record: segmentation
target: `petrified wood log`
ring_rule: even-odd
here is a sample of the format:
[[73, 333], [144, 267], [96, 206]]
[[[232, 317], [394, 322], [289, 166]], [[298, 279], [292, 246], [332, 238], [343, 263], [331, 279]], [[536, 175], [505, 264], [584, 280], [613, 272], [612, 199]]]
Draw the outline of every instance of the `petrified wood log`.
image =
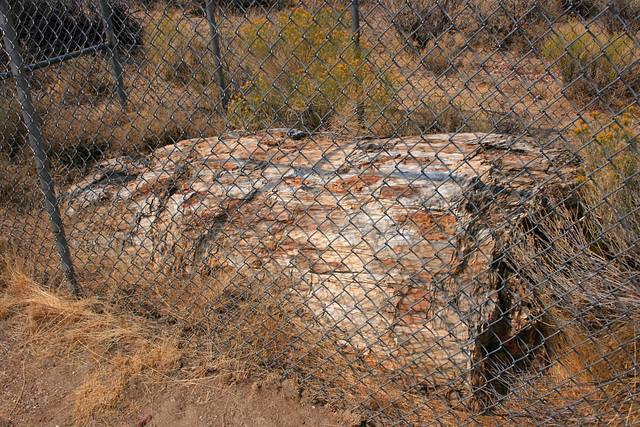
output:
[[[71, 232], [71, 241], [78, 249], [105, 246], [136, 252], [144, 249], [149, 255], [149, 268], [164, 272], [195, 272], [224, 265], [242, 269], [264, 270], [288, 278], [288, 294], [315, 319], [314, 327], [342, 343], [344, 349], [361, 355], [372, 368], [405, 377], [409, 388], [418, 385], [425, 392], [439, 392], [452, 401], [486, 387], [501, 388], [496, 367], [526, 362], [539, 343], [531, 292], [503, 262], [508, 253], [505, 243], [512, 239], [518, 225], [547, 208], [547, 195], [564, 191], [567, 179], [555, 169], [563, 154], [549, 149], [543, 154], [525, 141], [515, 142], [498, 135], [436, 135], [378, 140], [342, 140], [322, 135], [304, 136], [277, 131], [189, 140], [157, 149], [143, 162], [121, 157], [101, 163], [93, 174], [67, 191], [68, 215], [75, 215], [78, 225]], [[86, 230], [93, 228], [100, 237], [88, 243]]]

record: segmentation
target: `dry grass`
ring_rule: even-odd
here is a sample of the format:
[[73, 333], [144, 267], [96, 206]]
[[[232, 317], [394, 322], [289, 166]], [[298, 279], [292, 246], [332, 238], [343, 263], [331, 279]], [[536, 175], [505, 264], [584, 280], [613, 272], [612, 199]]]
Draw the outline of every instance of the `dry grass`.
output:
[[0, 182], [0, 204], [5, 205], [9, 204], [17, 208], [21, 208], [33, 205], [33, 201], [38, 199], [36, 191], [39, 185], [39, 181], [35, 173], [35, 166], [30, 163], [25, 163], [27, 159], [21, 155], [18, 161], [14, 156], [14, 159], [0, 155], [0, 169], [4, 171], [5, 176]]
[[575, 425], [593, 422], [609, 425], [629, 425], [640, 422], [638, 369], [640, 358], [638, 347], [640, 336], [640, 292], [637, 287], [638, 272], [614, 260], [608, 259], [589, 250], [590, 242], [583, 224], [577, 223], [571, 213], [560, 206], [557, 214], [542, 219], [533, 230], [521, 230], [525, 235], [511, 252], [514, 259], [513, 268], [533, 286], [532, 295], [542, 313], [540, 323], [546, 337], [545, 342], [549, 359], [539, 370], [524, 375], [513, 394], [507, 397], [504, 407], [511, 412], [524, 413], [541, 423], [553, 422], [562, 425]]
[[[65, 183], [86, 171], [88, 167], [105, 158], [123, 155], [137, 156], [150, 152], [159, 146], [171, 144], [183, 139], [201, 136], [214, 136], [225, 129], [226, 124], [217, 107], [220, 98], [218, 88], [212, 81], [213, 74], [210, 54], [207, 50], [206, 37], [201, 37], [208, 31], [205, 19], [196, 17], [186, 18], [178, 11], [169, 10], [145, 16], [144, 56], [137, 52], [124, 53], [124, 83], [129, 102], [123, 110], [115, 95], [115, 81], [111, 73], [111, 63], [105, 55], [91, 55], [77, 58], [34, 72], [30, 80], [32, 95], [53, 172], [58, 174], [59, 182]], [[0, 134], [10, 149], [11, 160], [15, 163], [29, 163], [30, 153], [18, 113], [19, 107], [12, 98], [11, 86], [3, 84], [2, 111], [0, 118]], [[228, 68], [234, 69], [233, 64], [224, 64]]]
[[175, 370], [182, 354], [177, 341], [164, 331], [151, 327], [148, 321], [128, 315], [116, 314], [112, 308], [96, 298], [77, 300], [70, 299], [65, 293], [38, 285], [33, 278], [32, 267], [22, 258], [12, 255], [4, 244], [0, 266], [1, 282], [0, 319], [23, 323], [23, 342], [29, 342], [33, 358], [44, 365], [55, 356], [72, 359], [82, 352], [92, 358], [91, 373], [76, 392], [74, 412], [77, 424], [83, 424], [91, 417], [107, 410], [115, 405], [131, 382], [143, 379], [149, 380]]
[[[75, 420], [80, 424], [118, 404], [125, 391], [135, 382], [153, 382], [169, 375], [187, 380], [215, 374], [241, 381], [266, 369], [308, 379], [308, 391], [327, 401], [342, 400], [356, 407], [363, 399], [368, 407], [378, 409], [394, 406], [407, 399], [396, 385], [380, 389], [381, 378], [373, 375], [365, 364], [353, 357], [341, 356], [332, 340], [324, 339], [309, 328], [309, 324], [297, 315], [294, 305], [278, 296], [276, 283], [269, 290], [255, 291], [245, 287], [243, 299], [235, 299], [233, 293], [241, 292], [243, 279], [249, 282], [256, 279], [233, 274], [233, 282], [212, 280], [215, 285], [201, 292], [218, 305], [218, 317], [210, 310], [199, 310], [184, 300], [184, 305], [168, 306], [169, 296], [159, 307], [166, 307], [169, 316], [183, 309], [187, 315], [173, 325], [171, 321], [160, 326], [148, 316], [133, 315], [129, 310], [116, 310], [124, 305], [135, 305], [135, 297], [109, 304], [94, 297], [74, 301], [63, 289], [58, 289], [60, 281], [50, 280], [52, 286], [44, 287], [34, 280], [33, 264], [21, 257], [13, 255], [5, 240], [2, 244], [0, 319], [24, 323], [23, 340], [38, 349], [34, 357], [44, 364], [55, 355], [72, 359], [80, 354], [89, 354], [92, 360], [90, 374], [75, 393]], [[182, 360], [188, 360], [189, 371], [185, 373], [178, 368]], [[199, 329], [190, 329], [195, 323], [201, 324]], [[144, 289], [137, 289], [137, 295], [144, 294]], [[201, 339], [205, 340], [202, 345], [194, 345]], [[191, 283], [187, 287], [193, 291], [195, 284]], [[210, 333], [207, 337], [203, 335], [204, 328]], [[123, 279], [115, 274], [111, 280]]]
[[[277, 370], [301, 377], [311, 393], [326, 401], [358, 406], [361, 402], [372, 413], [416, 423], [441, 417], [440, 421], [453, 424], [473, 416], [462, 406], [452, 409], [388, 372], [373, 369], [357, 354], [347, 352], [332, 336], [312, 327], [312, 321], [286, 290], [292, 285], [286, 277], [263, 268], [260, 272], [236, 269], [218, 258], [197, 271], [166, 270], [150, 266], [150, 253], [95, 252], [95, 248], [79, 247], [73, 255], [87, 295], [103, 295], [109, 302], [90, 297], [79, 302], [66, 298], [64, 291], [56, 289], [62, 282], [45, 215], [30, 218], [15, 208], [29, 198], [35, 183], [27, 154], [1, 160], [6, 169], [0, 189], [2, 200], [13, 205], [3, 217], [3, 231], [11, 230], [12, 243], [31, 247], [15, 256], [5, 253], [2, 265], [3, 285], [0, 318], [15, 316], [26, 321], [28, 337], [41, 344], [43, 361], [48, 353], [61, 350], [70, 358], [78, 348], [90, 351], [96, 364], [93, 373], [76, 395], [78, 421], [117, 403], [131, 379], [150, 381], [176, 369], [176, 362], [189, 358], [195, 368], [189, 375], [207, 375], [212, 371], [227, 373], [240, 382], [256, 371]], [[531, 264], [532, 246], [542, 255], [540, 241], [529, 241], [521, 254], [520, 270], [535, 287], [541, 306], [548, 310], [548, 348], [555, 361], [515, 391], [516, 403], [506, 400], [507, 415], [484, 415], [473, 418], [488, 425], [522, 412], [533, 422], [545, 419], [570, 420], [575, 415], [614, 424], [638, 420], [635, 398], [636, 382], [637, 303], [628, 271], [597, 254], [574, 249], [584, 247], [585, 241], [571, 241], [566, 231], [546, 228], [544, 232], [561, 247], [556, 258], [542, 258]], [[190, 57], [173, 56], [168, 63], [159, 62], [163, 53], [148, 38], [146, 48], [157, 56], [148, 61], [132, 57], [126, 66], [130, 105], [122, 110], [112, 96], [113, 83], [107, 62], [101, 57], [81, 58], [36, 74], [33, 82], [39, 80], [36, 102], [59, 182], [70, 182], [100, 159], [125, 154], [137, 156], [181, 139], [214, 135], [227, 127], [215, 110], [218, 94], [215, 85], [207, 86], [209, 69], [197, 69], [195, 82], [189, 82], [190, 69], [201, 67], [202, 45], [184, 47], [182, 42], [208, 30], [201, 19], [192, 17], [178, 25], [165, 25], [172, 34], [184, 34], [176, 47], [166, 44], [164, 52], [177, 48], [197, 51]], [[478, 73], [460, 50], [461, 37], [442, 35], [448, 43], [441, 49], [430, 39], [418, 46], [429, 54], [419, 58], [405, 52], [392, 60], [400, 68], [407, 66], [398, 96], [408, 113], [392, 124], [400, 135], [439, 131], [490, 131], [494, 124], [489, 112], [495, 104], [531, 107], [509, 82], [487, 77], [493, 88], [480, 93]], [[556, 108], [571, 116], [575, 107], [560, 103], [558, 94], [547, 94], [536, 106], [544, 115]], [[180, 13], [171, 10], [153, 15], [158, 29], [166, 19], [176, 19]], [[17, 136], [16, 117], [8, 117], [4, 138]], [[568, 259], [583, 276], [573, 278], [563, 267]], [[479, 35], [506, 41], [503, 29]], [[220, 28], [230, 38], [236, 30], [226, 20]], [[457, 77], [470, 83], [470, 91], [455, 86]], [[208, 349], [204, 354], [188, 347], [198, 341]], [[386, 53], [393, 56], [404, 49], [404, 40]], [[233, 75], [244, 83], [247, 76], [240, 71]], [[489, 18], [501, 22], [503, 10]], [[16, 194], [15, 187], [24, 188], [25, 197]], [[540, 80], [541, 90], [549, 90], [549, 85]], [[243, 22], [241, 16], [232, 16], [233, 22]], [[606, 277], [607, 287], [602, 287], [600, 276]]]
[[427, 47], [431, 41], [440, 40], [453, 30], [462, 34], [470, 45], [494, 48], [502, 48], [519, 46], [528, 48], [531, 42], [536, 42], [544, 33], [540, 19], [543, 15], [551, 21], [557, 21], [562, 15], [562, 10], [555, 1], [540, 2], [531, 0], [521, 0], [508, 2], [488, 1], [475, 1], [465, 2], [457, 0], [436, 1], [432, 0], [386, 0], [385, 5], [393, 16], [392, 21], [400, 36], [420, 49]]
[[622, 98], [623, 102], [632, 100], [640, 85], [638, 74], [640, 67], [640, 52], [631, 32], [609, 34], [595, 26], [588, 26], [576, 21], [571, 21], [554, 29], [552, 34], [545, 43], [542, 53], [552, 63], [559, 67], [568, 96], [579, 102], [584, 102], [583, 98], [594, 99], [605, 105], [616, 104], [616, 98]]
[[580, 170], [578, 190], [583, 201], [587, 227], [594, 240], [591, 247], [595, 252], [613, 256], [637, 269], [639, 252], [635, 243], [640, 235], [640, 212], [638, 206], [640, 194], [640, 154], [638, 150], [640, 138], [636, 135], [640, 126], [634, 106], [612, 119], [603, 120], [597, 112], [592, 113], [589, 124], [580, 120], [574, 131], [581, 139], [580, 154], [583, 160], [583, 166]]

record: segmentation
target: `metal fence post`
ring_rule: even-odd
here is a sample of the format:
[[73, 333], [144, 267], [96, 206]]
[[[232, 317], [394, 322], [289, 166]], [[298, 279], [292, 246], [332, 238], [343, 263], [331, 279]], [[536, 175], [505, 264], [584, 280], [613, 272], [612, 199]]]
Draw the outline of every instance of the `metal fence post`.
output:
[[7, 0], [0, 0], [0, 24], [2, 28], [5, 47], [10, 59], [12, 71], [17, 81], [17, 96], [22, 107], [23, 117], [28, 131], [30, 143], [33, 151], [47, 210], [50, 218], [52, 231], [56, 241], [57, 250], [61, 259], [62, 267], [65, 277], [69, 284], [71, 293], [77, 296], [79, 292], [67, 241], [64, 232], [63, 224], [54, 189], [54, 183], [49, 170], [47, 156], [41, 144], [42, 139], [39, 126], [37, 122], [34, 108], [31, 99], [28, 82], [25, 75], [23, 59], [19, 50], [18, 39], [12, 20]]
[[216, 77], [220, 92], [222, 108], [226, 111], [228, 103], [228, 99], [226, 93], [224, 83], [224, 76], [218, 38], [213, 4], [213, 0], [206, 0], [206, 11], [211, 34], [211, 48], [214, 59], [214, 65], [216, 69]]
[[112, 57], [112, 70], [116, 83], [116, 88], [119, 100], [122, 107], [126, 106], [127, 96], [124, 87], [122, 75], [122, 69], [117, 48], [117, 40], [113, 32], [112, 9], [106, 0], [99, 0], [103, 22], [105, 26], [105, 31], [107, 38], [107, 42], [109, 43]]
[[358, 0], [352, 0], [350, 8], [351, 14], [351, 28], [353, 35], [355, 43], [359, 46], [360, 32], [359, 13], [359, 9]]

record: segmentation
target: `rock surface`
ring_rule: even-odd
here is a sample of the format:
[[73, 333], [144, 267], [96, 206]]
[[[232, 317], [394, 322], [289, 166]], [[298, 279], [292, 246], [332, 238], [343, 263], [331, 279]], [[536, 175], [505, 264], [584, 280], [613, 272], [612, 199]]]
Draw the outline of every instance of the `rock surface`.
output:
[[[562, 153], [548, 151], [543, 154], [525, 141], [514, 142], [498, 135], [437, 135], [379, 140], [342, 140], [319, 134], [294, 140], [287, 131], [275, 131], [189, 140], [158, 149], [142, 161], [121, 157], [102, 163], [91, 176], [66, 191], [67, 211], [78, 224], [69, 234], [76, 249], [103, 245], [131, 252], [146, 250], [151, 271], [192, 273], [225, 265], [241, 270], [266, 271], [275, 276], [287, 278], [287, 295], [315, 319], [312, 327], [342, 343], [344, 351], [358, 354], [373, 368], [404, 378], [407, 387], [419, 388], [425, 393], [443, 393], [452, 402], [494, 380], [493, 368], [501, 362], [527, 359], [538, 342], [530, 289], [501, 267], [506, 244], [516, 233], [516, 226], [545, 208], [549, 196], [564, 190], [568, 177], [559, 174], [555, 165], [562, 163]], [[95, 229], [100, 237], [89, 241], [82, 229]]]

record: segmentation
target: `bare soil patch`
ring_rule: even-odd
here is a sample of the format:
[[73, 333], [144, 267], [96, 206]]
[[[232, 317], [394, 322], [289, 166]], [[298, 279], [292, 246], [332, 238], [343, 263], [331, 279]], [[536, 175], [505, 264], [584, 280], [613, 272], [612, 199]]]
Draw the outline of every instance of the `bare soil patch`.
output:
[[144, 319], [114, 313], [106, 306], [97, 301], [75, 301], [36, 284], [14, 265], [0, 275], [0, 408], [0, 426], [38, 425], [43, 426], [212, 426], [349, 426], [366, 425], [364, 418], [360, 415], [318, 402], [293, 378], [286, 378], [279, 372], [259, 373], [242, 363], [208, 351], [197, 345], [184, 345]]
[[361, 418], [348, 412], [332, 410], [299, 394], [297, 382], [274, 375], [267, 383], [263, 380], [239, 383], [226, 383], [219, 379], [209, 378], [201, 380], [183, 381], [169, 378], [158, 382], [132, 381], [116, 406], [85, 421], [79, 421], [74, 418], [74, 398], [78, 389], [91, 373], [91, 366], [79, 359], [74, 360], [54, 359], [46, 366], [30, 360], [28, 351], [11, 352], [22, 343], [13, 341], [9, 347], [4, 335], [2, 357], [6, 364], [0, 373], [2, 384], [0, 411], [0, 426], [38, 425], [45, 426], [67, 426], [71, 425], [106, 426], [318, 426], [352, 426], [361, 424]]

